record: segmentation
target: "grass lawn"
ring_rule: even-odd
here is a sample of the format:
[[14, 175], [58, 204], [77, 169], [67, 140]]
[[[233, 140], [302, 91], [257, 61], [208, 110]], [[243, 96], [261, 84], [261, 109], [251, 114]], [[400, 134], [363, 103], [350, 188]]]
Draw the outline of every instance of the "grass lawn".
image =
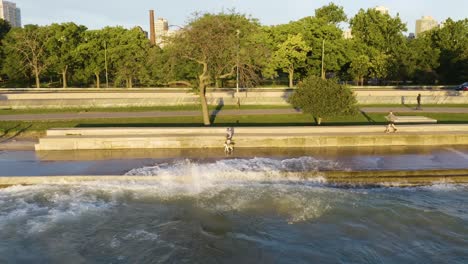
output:
[[[198, 117], [172, 117], [150, 118], [112, 119], [88, 119], [68, 121], [35, 121], [31, 122], [13, 121], [4, 121], [0, 122], [0, 138], [14, 135], [33, 136], [41, 135], [48, 129], [52, 128], [91, 127], [170, 127], [175, 126], [198, 127], [203, 126], [202, 116]], [[311, 115], [300, 114], [298, 115], [281, 115], [261, 116], [257, 115], [247, 116], [222, 116], [216, 117], [213, 126], [311, 126], [315, 124]], [[332, 125], [337, 126], [364, 125], [385, 125], [386, 121], [383, 114], [368, 114], [365, 116], [360, 114], [355, 116], [347, 116], [331, 118], [323, 120], [322, 126]], [[420, 115], [436, 119], [442, 124], [468, 124], [468, 114], [420, 113]]]

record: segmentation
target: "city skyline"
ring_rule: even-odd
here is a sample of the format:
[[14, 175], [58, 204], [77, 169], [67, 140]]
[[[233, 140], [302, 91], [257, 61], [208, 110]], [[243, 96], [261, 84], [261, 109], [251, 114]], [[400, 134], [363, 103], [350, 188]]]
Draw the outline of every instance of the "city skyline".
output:
[[[111, 6], [108, 1], [97, 2], [88, 0], [74, 1], [70, 0], [58, 2], [53, 0], [41, 0], [39, 4], [37, 0], [13, 0], [23, 12], [23, 24], [35, 24], [44, 25], [53, 23], [72, 22], [84, 25], [91, 29], [120, 25], [128, 28], [140, 25], [144, 30], [149, 31], [148, 10], [154, 9], [156, 18], [163, 17], [168, 20], [171, 25], [184, 25], [193, 12], [218, 12], [234, 8], [239, 12], [248, 14], [257, 19], [263, 24], [268, 25], [281, 24], [315, 14], [314, 10], [331, 2], [330, 0], [309, 1], [303, 0], [292, 0], [287, 6], [281, 1], [272, 1], [260, 0], [253, 2], [242, 0], [209, 0], [201, 4], [186, 0], [177, 0], [159, 3], [140, 0], [134, 0], [130, 6], [127, 1], [113, 1]], [[335, 0], [335, 4], [343, 6], [348, 17], [352, 17], [361, 9], [374, 8], [378, 6], [383, 6], [389, 9], [389, 14], [394, 16], [398, 13], [404, 23], [407, 23], [408, 33], [415, 32], [415, 22], [423, 16], [431, 16], [440, 23], [450, 17], [455, 20], [463, 19], [467, 17], [465, 12], [468, 8], [468, 1], [462, 0], [448, 0], [444, 2], [433, 0], [416, 0], [411, 2], [400, 0], [366, 0], [358, 4], [343, 0]]]

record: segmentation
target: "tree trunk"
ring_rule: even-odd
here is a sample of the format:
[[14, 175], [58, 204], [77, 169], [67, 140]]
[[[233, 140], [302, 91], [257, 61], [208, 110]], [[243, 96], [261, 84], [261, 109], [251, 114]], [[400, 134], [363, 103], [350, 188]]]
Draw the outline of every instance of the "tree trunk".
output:
[[317, 124], [317, 125], [321, 125], [322, 122], [322, 118], [320, 117], [314, 117], [315, 121]]
[[201, 102], [203, 119], [205, 127], [206, 126], [210, 126], [211, 124], [211, 122], [209, 116], [209, 112], [208, 108], [207, 103], [205, 92], [206, 92], [206, 87], [200, 87], [200, 98]]
[[294, 69], [291, 69], [290, 67], [289, 72], [289, 88], [293, 88], [294, 84], [293, 82], [294, 78]]
[[67, 88], [67, 76], [68, 64], [62, 71], [62, 72], [63, 88]]
[[129, 88], [133, 88], [133, 79], [131, 76], [129, 79]]
[[96, 81], [96, 88], [100, 88], [100, 78], [99, 73], [95, 73]]
[[37, 70], [34, 70], [35, 75], [36, 87], [36, 88], [40, 88], [40, 81], [39, 74]]
[[206, 87], [205, 80], [207, 79], [208, 67], [208, 66], [205, 62], [203, 65], [203, 72], [199, 77], [199, 94], [202, 108], [202, 112], [204, 124], [206, 126], [212, 125], [211, 124], [206, 98]]

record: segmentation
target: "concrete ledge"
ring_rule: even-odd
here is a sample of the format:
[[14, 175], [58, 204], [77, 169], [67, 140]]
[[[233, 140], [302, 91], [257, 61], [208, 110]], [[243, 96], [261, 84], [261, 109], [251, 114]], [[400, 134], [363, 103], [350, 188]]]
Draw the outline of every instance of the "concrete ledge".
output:
[[[162, 134], [193, 135], [203, 134], [212, 135], [225, 135], [227, 128], [207, 127], [177, 127], [161, 128], [156, 127], [152, 128], [63, 128], [49, 129], [46, 136], [77, 136], [126, 135], [130, 136], [139, 135], [158, 135]], [[237, 127], [234, 129], [235, 135], [250, 134], [281, 134], [285, 135], [290, 134], [309, 134], [348, 133], [379, 133], [385, 130], [385, 126], [314, 126], [300, 127], [294, 126], [286, 127]], [[426, 132], [430, 131], [437, 132], [468, 132], [468, 124], [460, 125], [402, 125], [398, 126], [402, 132]]]
[[[301, 172], [285, 172], [284, 178], [276, 179], [272, 179], [269, 181], [288, 181], [295, 182], [320, 181], [326, 184], [349, 185], [365, 185], [388, 186], [416, 186], [438, 184], [468, 184], [468, 169], [460, 169], [458, 170], [445, 170], [397, 171], [337, 171]], [[101, 181], [122, 182], [149, 182], [170, 181], [176, 183], [190, 184], [194, 180], [193, 177], [176, 177], [146, 176], [53, 176], [31, 177], [8, 177], [4, 176], [0, 178], [0, 188], [18, 185], [36, 185], [40, 184], [55, 185], [77, 184], [81, 183]], [[265, 182], [266, 179], [249, 179], [250, 182], [259, 181]]]
[[[427, 126], [408, 125], [399, 127], [400, 133], [390, 134], [384, 134], [384, 126], [324, 127], [278, 127], [236, 128], [234, 136], [235, 148], [282, 148], [337, 147], [374, 146], [419, 146], [468, 145], [468, 125], [440, 125]], [[109, 128], [105, 129], [79, 129], [51, 130], [47, 132], [47, 136], [41, 139], [35, 147], [36, 150], [95, 150], [118, 149], [175, 149], [222, 148], [225, 138], [226, 132], [225, 128], [149, 128], [145, 129], [135, 128]]]
[[[0, 91], [0, 107], [17, 109], [38, 108], [59, 108], [122, 107], [140, 107], [186, 105], [192, 105], [199, 104], [199, 96], [190, 90], [158, 89], [148, 90], [144, 89], [126, 90], [85, 90], [71, 89], [66, 91], [62, 90], [53, 90], [48, 92], [44, 90], [29, 90], [25, 92], [18, 91], [14, 92], [8, 90]], [[422, 104], [468, 104], [468, 92], [449, 90], [444, 91], [438, 90], [431, 91], [423, 90], [354, 90], [357, 100], [361, 104], [399, 104], [403, 101], [407, 104], [416, 104], [416, 98], [418, 94], [422, 95]], [[223, 104], [228, 105], [236, 105], [238, 96], [242, 105], [288, 105], [287, 100], [294, 91], [290, 89], [250, 89], [236, 94], [235, 89], [220, 89], [208, 91], [206, 95], [208, 104], [213, 105]]]

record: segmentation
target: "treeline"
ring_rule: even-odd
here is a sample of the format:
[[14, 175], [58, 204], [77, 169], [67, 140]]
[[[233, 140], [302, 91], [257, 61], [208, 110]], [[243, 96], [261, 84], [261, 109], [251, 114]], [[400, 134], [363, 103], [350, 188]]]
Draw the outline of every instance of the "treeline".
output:
[[[316, 10], [314, 15], [286, 24], [271, 26], [263, 26], [255, 19], [235, 12], [194, 15], [187, 25], [164, 41], [164, 47], [152, 46], [141, 28], [126, 29], [121, 27], [107, 27], [100, 30], [89, 30], [85, 27], [72, 23], [54, 24], [47, 26], [28, 25], [23, 28], [12, 28], [4, 21], [0, 19], [0, 85], [12, 87], [69, 87], [148, 87], [187, 84], [203, 90], [206, 86], [234, 86], [238, 75], [241, 87], [252, 87], [266, 82], [277, 83], [287, 80], [290, 86], [309, 75], [337, 78], [342, 81], [355, 81], [362, 84], [372, 81], [381, 84], [409, 83], [420, 84], [457, 84], [468, 80], [468, 19], [457, 21], [448, 19], [443, 26], [424, 33], [415, 39], [409, 39], [403, 34], [408, 30], [400, 18], [381, 13], [373, 9], [360, 10], [355, 17], [348, 19], [340, 6], [330, 4]], [[352, 29], [353, 38], [344, 40], [343, 31], [338, 26], [347, 21]]]

